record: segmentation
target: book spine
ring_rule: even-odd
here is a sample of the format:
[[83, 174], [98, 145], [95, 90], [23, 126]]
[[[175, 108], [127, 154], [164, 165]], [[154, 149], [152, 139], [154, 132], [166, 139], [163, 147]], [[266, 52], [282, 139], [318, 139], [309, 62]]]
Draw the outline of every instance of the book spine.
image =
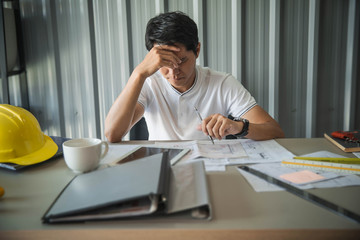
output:
[[162, 163], [158, 190], [160, 194], [160, 202], [164, 203], [168, 201], [167, 200], [169, 193], [169, 185], [170, 187], [169, 181], [171, 168], [170, 165], [169, 155], [168, 151], [166, 151], [162, 153]]

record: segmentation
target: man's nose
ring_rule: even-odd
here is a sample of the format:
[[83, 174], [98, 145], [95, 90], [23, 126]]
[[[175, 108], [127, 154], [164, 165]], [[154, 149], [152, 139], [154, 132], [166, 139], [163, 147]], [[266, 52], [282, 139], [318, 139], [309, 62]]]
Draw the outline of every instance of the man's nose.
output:
[[175, 75], [179, 74], [180, 70], [179, 72], [179, 68], [170, 68], [169, 71], [170, 74]]

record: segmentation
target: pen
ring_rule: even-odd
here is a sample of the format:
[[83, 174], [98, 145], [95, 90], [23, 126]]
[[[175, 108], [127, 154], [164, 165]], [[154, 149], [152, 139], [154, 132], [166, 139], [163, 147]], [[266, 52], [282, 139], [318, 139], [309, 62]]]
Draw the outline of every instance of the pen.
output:
[[299, 156], [301, 157], [293, 157], [293, 159], [306, 160], [316, 161], [331, 162], [335, 163], [352, 164], [360, 164], [360, 158], [336, 158], [318, 157], [303, 157]]
[[[194, 106], [194, 108], [198, 116], [198, 117], [202, 123], [203, 120], [197, 108]], [[208, 136], [211, 141], [213, 145], [214, 143], [213, 138], [209, 135]]]

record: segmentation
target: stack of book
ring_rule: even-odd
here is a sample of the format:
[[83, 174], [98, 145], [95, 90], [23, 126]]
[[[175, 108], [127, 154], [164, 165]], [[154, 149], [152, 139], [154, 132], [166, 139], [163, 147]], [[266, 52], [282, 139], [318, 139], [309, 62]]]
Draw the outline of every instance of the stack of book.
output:
[[324, 136], [327, 139], [338, 147], [345, 152], [355, 152], [360, 151], [360, 132], [358, 131], [351, 132], [357, 140], [353, 141], [351, 141], [344, 139], [333, 137], [332, 134], [328, 133], [325, 133]]

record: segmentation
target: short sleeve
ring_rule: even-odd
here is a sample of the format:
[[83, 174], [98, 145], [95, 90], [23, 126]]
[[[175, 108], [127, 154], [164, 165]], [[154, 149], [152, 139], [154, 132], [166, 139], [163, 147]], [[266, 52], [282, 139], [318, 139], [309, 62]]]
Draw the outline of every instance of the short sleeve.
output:
[[226, 101], [227, 108], [227, 112], [234, 117], [240, 117], [243, 115], [255, 106], [257, 105], [257, 104], [254, 98], [246, 88], [237, 80], [236, 80], [234, 76], [230, 75], [228, 75], [228, 76], [224, 82], [222, 88], [223, 86], [223, 93], [225, 97]]
[[149, 85], [148, 79], [146, 79], [143, 86], [138, 99], [138, 103], [139, 103], [146, 109], [147, 107], [150, 103], [150, 97], [152, 93], [151, 89]]

